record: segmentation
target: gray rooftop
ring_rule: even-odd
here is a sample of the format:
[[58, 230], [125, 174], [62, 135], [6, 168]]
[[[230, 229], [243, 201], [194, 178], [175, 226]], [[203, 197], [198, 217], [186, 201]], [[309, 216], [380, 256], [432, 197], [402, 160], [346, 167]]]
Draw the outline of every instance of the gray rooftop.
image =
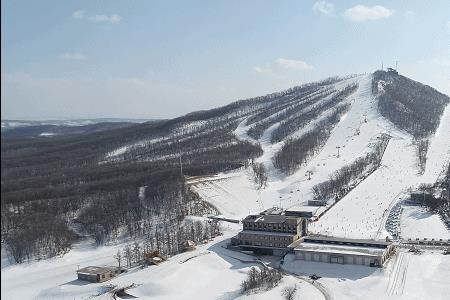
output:
[[315, 206], [293, 206], [287, 209], [286, 210], [286, 211], [291, 212], [310, 212], [315, 213], [319, 208]]
[[89, 266], [78, 270], [77, 273], [90, 274], [101, 274], [106, 273], [112, 271], [114, 271], [118, 268], [112, 267], [105, 267], [93, 266]]
[[384, 240], [361, 239], [355, 239], [336, 237], [321, 235], [310, 235], [303, 238], [303, 241], [308, 242], [312, 242], [316, 241], [318, 242], [322, 241], [326, 243], [335, 242], [339, 243], [340, 242], [344, 243], [361, 244], [374, 245], [387, 246], [391, 244], [391, 242], [388, 242]]
[[298, 217], [293, 217], [282, 215], [249, 215], [242, 221], [244, 222], [265, 223], [284, 223], [288, 221], [297, 221]]

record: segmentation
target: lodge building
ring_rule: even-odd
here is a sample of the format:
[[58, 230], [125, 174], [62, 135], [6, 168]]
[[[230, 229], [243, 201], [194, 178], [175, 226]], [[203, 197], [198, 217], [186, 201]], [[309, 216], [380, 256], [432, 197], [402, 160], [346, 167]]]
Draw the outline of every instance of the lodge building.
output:
[[235, 237], [231, 240], [233, 245], [239, 245], [242, 250], [250, 250], [259, 254], [282, 255], [288, 250], [288, 246], [298, 239], [305, 230], [302, 230], [302, 226], [307, 226], [302, 223], [302, 219], [298, 217], [284, 215], [284, 211], [274, 208], [273, 208], [256, 215], [250, 215], [242, 220], [243, 230]]

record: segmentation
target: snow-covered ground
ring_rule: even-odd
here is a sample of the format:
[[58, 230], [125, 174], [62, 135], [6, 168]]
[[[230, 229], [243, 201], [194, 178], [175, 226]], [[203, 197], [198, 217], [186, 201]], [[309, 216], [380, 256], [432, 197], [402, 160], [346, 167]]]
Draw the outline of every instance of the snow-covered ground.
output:
[[404, 252], [400, 252], [389, 261], [384, 269], [353, 265], [339, 265], [298, 260], [294, 260], [293, 255], [289, 255], [285, 260], [285, 267], [295, 273], [302, 275], [316, 274], [323, 277], [319, 280], [332, 294], [333, 299], [365, 299], [369, 300], [390, 299], [414, 300], [425, 299], [448, 299], [450, 288], [448, 281], [450, 277], [450, 256], [439, 253], [426, 252], [420, 255], [416, 255]]
[[437, 240], [442, 239], [450, 239], [450, 233], [444, 225], [442, 221], [438, 215], [428, 212], [425, 208], [418, 206], [404, 206], [402, 212], [400, 220], [401, 237], [404, 239], [409, 239], [407, 238], [415, 239], [417, 238], [422, 239], [426, 238], [430, 240], [433, 238]]
[[[239, 225], [231, 224], [224, 224], [224, 236], [216, 238], [213, 242], [206, 245], [200, 245], [193, 251], [180, 254], [173, 257], [158, 266], [153, 266], [142, 269], [134, 269], [107, 282], [101, 283], [89, 283], [76, 280], [76, 271], [78, 266], [83, 267], [90, 265], [116, 265], [113, 255], [117, 252], [118, 246], [103, 247], [95, 249], [88, 246], [84, 242], [64, 256], [38, 262], [26, 263], [19, 265], [2, 266], [1, 277], [1, 299], [95, 299], [105, 286], [111, 284], [121, 287], [129, 286], [134, 283], [136, 287], [127, 291], [132, 295], [142, 299], [260, 299], [261, 294], [263, 299], [282, 299], [281, 292], [282, 288], [288, 285], [297, 285], [301, 294], [302, 299], [323, 299], [322, 293], [313, 286], [305, 282], [290, 276], [285, 277], [278, 287], [266, 293], [262, 291], [256, 294], [246, 295], [240, 295], [240, 284], [246, 278], [248, 269], [253, 266], [258, 267], [254, 257], [241, 253], [225, 249], [226, 240], [236, 233], [239, 229]], [[104, 295], [98, 298], [109, 299], [108, 295]]]
[[261, 210], [264, 206], [260, 198], [260, 193], [256, 188], [250, 169], [241, 169], [241, 170], [230, 172], [202, 180], [193, 180], [187, 181], [192, 183], [192, 190], [198, 193], [202, 199], [214, 205], [221, 213], [224, 217], [237, 218], [239, 219], [244, 217], [250, 213]]
[[435, 134], [431, 139], [429, 148], [427, 154], [427, 159], [425, 172], [421, 179], [424, 183], [434, 183], [439, 176], [442, 175], [445, 166], [449, 164], [450, 158], [450, 105], [447, 106], [441, 119], [440, 125]]

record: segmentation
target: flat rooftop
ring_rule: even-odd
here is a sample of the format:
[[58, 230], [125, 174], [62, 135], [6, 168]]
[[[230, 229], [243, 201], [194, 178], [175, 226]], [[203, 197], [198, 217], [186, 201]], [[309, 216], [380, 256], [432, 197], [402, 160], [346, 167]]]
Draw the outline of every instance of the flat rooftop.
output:
[[341, 254], [361, 255], [368, 256], [383, 256], [385, 249], [376, 248], [370, 247], [362, 247], [342, 245], [318, 244], [314, 243], [302, 242], [297, 245], [294, 249], [294, 251], [298, 251], [316, 253]]
[[315, 243], [320, 242], [328, 244], [341, 243], [354, 244], [352, 245], [361, 244], [361, 245], [365, 244], [368, 246], [373, 245], [384, 246], [386, 247], [392, 243], [383, 240], [361, 239], [354, 239], [337, 237], [321, 235], [308, 235], [310, 236], [305, 236], [303, 239], [304, 242], [313, 242], [311, 243], [317, 242]]
[[282, 215], [249, 215], [242, 221], [244, 222], [265, 223], [284, 223], [288, 221], [296, 221], [299, 219], [296, 217], [294, 217]]
[[293, 206], [287, 209], [286, 210], [286, 211], [295, 212], [310, 212], [314, 214], [319, 208], [315, 206]]
[[89, 275], [98, 274], [103, 274], [112, 271], [114, 271], [118, 268], [112, 267], [105, 267], [93, 266], [89, 266], [78, 270], [77, 273], [86, 274], [91, 274]]

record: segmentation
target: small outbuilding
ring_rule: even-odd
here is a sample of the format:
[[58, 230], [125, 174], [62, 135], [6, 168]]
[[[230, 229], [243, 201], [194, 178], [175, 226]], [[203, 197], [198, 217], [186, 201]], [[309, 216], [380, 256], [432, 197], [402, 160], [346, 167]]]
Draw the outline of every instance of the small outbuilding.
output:
[[312, 200], [308, 200], [308, 205], [311, 206], [325, 206], [327, 205], [327, 201], [322, 199], [310, 199]]
[[183, 252], [190, 251], [194, 250], [196, 245], [192, 240], [187, 240], [185, 241], [181, 244], [181, 248]]
[[152, 257], [148, 259], [147, 258], [147, 263], [150, 265], [159, 265], [163, 260], [162, 258], [158, 257]]
[[152, 265], [157, 265], [164, 261], [165, 260], [163, 256], [158, 252], [160, 251], [154, 250], [156, 251], [151, 251], [144, 253], [144, 257], [147, 264]]
[[105, 267], [93, 266], [89, 266], [78, 270], [77, 273], [78, 279], [81, 280], [93, 282], [103, 282], [108, 280], [114, 277], [123, 272], [124, 271], [120, 268], [116, 267]]

